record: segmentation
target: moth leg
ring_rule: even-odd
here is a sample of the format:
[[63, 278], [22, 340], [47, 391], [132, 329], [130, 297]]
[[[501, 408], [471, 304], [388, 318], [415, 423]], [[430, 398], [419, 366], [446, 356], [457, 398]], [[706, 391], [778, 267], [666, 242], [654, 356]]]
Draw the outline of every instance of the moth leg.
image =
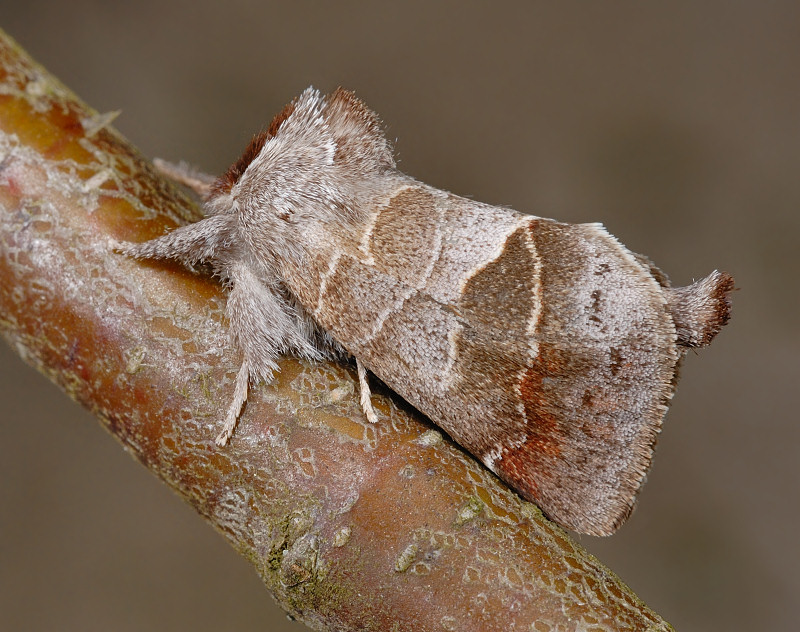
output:
[[249, 377], [250, 369], [246, 358], [244, 358], [236, 379], [233, 401], [228, 409], [223, 429], [217, 437], [215, 441], [218, 446], [223, 446], [227, 444], [234, 432], [242, 408], [247, 398], [249, 383]]
[[371, 402], [371, 392], [368, 384], [366, 370], [365, 368], [358, 358], [356, 358], [356, 362], [360, 389], [360, 403], [367, 420], [371, 423], [377, 423], [378, 419]]
[[141, 243], [117, 242], [113, 244], [116, 251], [140, 259], [174, 259], [191, 268], [199, 262], [212, 260], [224, 249], [236, 226], [233, 218], [228, 215], [213, 215], [199, 221], [173, 230], [155, 239]]
[[227, 302], [226, 315], [230, 325], [231, 338], [242, 353], [242, 364], [236, 379], [233, 400], [228, 410], [223, 429], [216, 441], [218, 445], [225, 445], [232, 435], [243, 406], [247, 399], [249, 383], [261, 381], [269, 383], [278, 367], [277, 360], [282, 354], [291, 353], [297, 356], [312, 359], [320, 359], [325, 356], [314, 344], [312, 338], [313, 332], [298, 313], [274, 287], [264, 282], [244, 262], [231, 263], [228, 270], [231, 287]]
[[153, 164], [161, 174], [169, 178], [190, 188], [200, 196], [206, 197], [210, 192], [216, 177], [205, 173], [183, 161], [176, 163], [169, 162], [159, 158], [154, 158]]

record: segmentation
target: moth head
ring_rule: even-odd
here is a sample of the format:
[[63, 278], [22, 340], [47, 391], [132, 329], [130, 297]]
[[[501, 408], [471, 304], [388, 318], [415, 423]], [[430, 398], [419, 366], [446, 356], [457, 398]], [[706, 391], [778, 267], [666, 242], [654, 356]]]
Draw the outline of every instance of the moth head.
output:
[[378, 117], [350, 92], [339, 89], [327, 97], [310, 87], [276, 115], [266, 130], [256, 135], [240, 157], [213, 185], [207, 203], [213, 211], [234, 210], [245, 230], [279, 230], [285, 225], [317, 220], [325, 221], [354, 219], [359, 215], [356, 192], [363, 180], [393, 169], [395, 165], [390, 146], [382, 131]]

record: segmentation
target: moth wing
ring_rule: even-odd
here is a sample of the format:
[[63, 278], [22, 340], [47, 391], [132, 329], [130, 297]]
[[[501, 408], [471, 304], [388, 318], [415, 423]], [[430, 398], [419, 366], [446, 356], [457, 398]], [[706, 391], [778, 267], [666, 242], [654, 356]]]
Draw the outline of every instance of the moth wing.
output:
[[459, 198], [416, 183], [399, 188], [376, 212], [357, 249], [335, 255], [308, 286], [306, 304], [323, 327], [366, 366], [522, 494], [563, 525], [585, 533], [609, 534], [626, 519], [650, 461], [654, 442], [671, 393], [678, 356], [675, 331], [661, 286], [637, 259], [598, 225], [573, 226], [526, 216]]

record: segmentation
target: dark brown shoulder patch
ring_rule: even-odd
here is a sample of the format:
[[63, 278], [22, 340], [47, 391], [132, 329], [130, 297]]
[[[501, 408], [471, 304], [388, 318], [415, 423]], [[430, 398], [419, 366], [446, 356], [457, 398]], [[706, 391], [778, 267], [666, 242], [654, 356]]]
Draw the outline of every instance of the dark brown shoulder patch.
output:
[[266, 142], [270, 137], [268, 132], [262, 131], [254, 136], [238, 160], [229, 167], [224, 174], [219, 177], [212, 186], [210, 191], [211, 195], [229, 193], [233, 187], [243, 174], [250, 164], [260, 152]]
[[380, 120], [376, 114], [370, 109], [351, 91], [339, 87], [328, 97], [328, 112], [332, 115], [341, 115], [352, 122], [356, 122], [366, 130], [374, 132], [381, 133], [381, 125]]
[[267, 137], [268, 139], [276, 136], [279, 129], [284, 122], [289, 118], [296, 108], [296, 102], [292, 101], [284, 106], [284, 108], [277, 114], [275, 116], [268, 127], [267, 132]]
[[325, 116], [332, 130], [336, 143], [335, 161], [347, 163], [354, 168], [367, 172], [377, 169], [393, 168], [395, 164], [390, 145], [383, 132], [381, 121], [378, 116], [350, 91], [339, 87], [327, 98]]
[[212, 195], [228, 193], [241, 177], [251, 163], [259, 154], [268, 140], [276, 136], [281, 126], [295, 110], [296, 105], [293, 100], [283, 108], [272, 120], [266, 131], [262, 131], [254, 136], [238, 160], [229, 167], [224, 174], [217, 179], [212, 186], [210, 191]]

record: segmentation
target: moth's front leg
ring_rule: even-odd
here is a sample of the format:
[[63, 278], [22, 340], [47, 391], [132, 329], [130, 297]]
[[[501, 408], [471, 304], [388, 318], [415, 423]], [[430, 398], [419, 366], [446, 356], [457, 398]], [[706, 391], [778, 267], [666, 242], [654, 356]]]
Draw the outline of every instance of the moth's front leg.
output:
[[324, 355], [315, 345], [301, 317], [277, 290], [277, 283], [271, 288], [263, 281], [244, 263], [236, 262], [225, 268], [231, 287], [226, 313], [230, 326], [231, 337], [242, 352], [242, 363], [236, 381], [233, 399], [227, 413], [223, 429], [215, 441], [221, 446], [226, 444], [234, 432], [239, 415], [246, 400], [250, 381], [262, 380], [269, 383], [278, 367], [276, 359], [287, 352], [310, 359], [321, 359]]
[[199, 262], [215, 260], [225, 249], [235, 228], [234, 217], [225, 214], [211, 215], [198, 222], [177, 228], [155, 239], [139, 243], [122, 242], [113, 244], [118, 252], [140, 259], [173, 259], [191, 268]]

